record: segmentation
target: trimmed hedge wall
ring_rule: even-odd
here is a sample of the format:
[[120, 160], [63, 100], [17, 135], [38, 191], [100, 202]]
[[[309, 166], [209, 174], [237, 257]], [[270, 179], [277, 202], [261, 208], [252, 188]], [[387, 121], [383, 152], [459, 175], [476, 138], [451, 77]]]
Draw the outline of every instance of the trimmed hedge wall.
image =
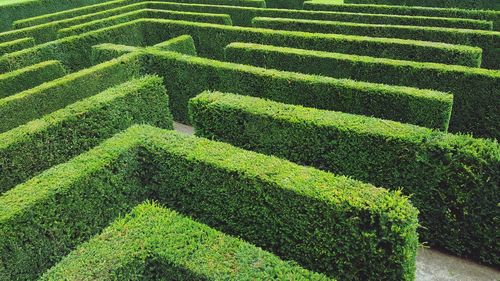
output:
[[139, 21], [143, 24], [144, 35], [150, 43], [158, 42], [163, 38], [189, 34], [194, 38], [199, 54], [206, 57], [223, 59], [223, 50], [226, 45], [233, 42], [246, 42], [284, 46], [316, 50], [340, 52], [352, 54], [369, 55], [408, 60], [441, 62], [480, 66], [482, 49], [474, 47], [443, 44], [410, 40], [379, 38], [360, 36], [333, 34], [324, 34], [239, 27], [180, 21], [155, 19], [144, 19]]
[[13, 52], [26, 48], [33, 47], [35, 44], [35, 40], [32, 38], [22, 38], [3, 43], [0, 43], [0, 56], [1, 56], [7, 53]]
[[139, 74], [139, 66], [138, 62], [134, 57], [128, 56], [120, 59], [104, 63], [63, 77], [17, 94], [9, 96], [0, 100], [0, 133], [14, 128], [20, 125], [66, 106], [76, 101], [96, 94], [112, 86], [122, 83]]
[[[491, 31], [454, 29], [429, 27], [382, 25], [364, 24], [328, 21], [306, 20], [301, 20], [281, 18], [271, 18], [257, 17], [253, 19], [253, 26], [260, 28], [267, 28], [281, 30], [286, 30], [310, 32], [358, 35], [374, 37], [395, 38], [439, 42], [466, 45], [480, 47], [483, 51], [482, 62], [481, 66], [485, 68], [496, 69], [500, 69], [500, 32]], [[458, 64], [473, 66], [464, 62]]]
[[377, 116], [388, 119], [403, 120], [410, 123], [423, 124], [432, 127], [446, 129], [451, 112], [452, 96], [445, 93], [427, 90], [367, 83], [350, 80], [342, 80], [325, 77], [273, 70], [212, 60], [170, 52], [163, 52], [152, 49], [148, 49], [141, 54], [143, 72], [161, 76], [170, 95], [171, 109], [175, 120], [188, 122], [187, 111], [187, 103], [190, 98], [207, 89], [234, 92], [246, 95], [268, 98], [273, 100], [313, 107]]
[[419, 6], [442, 7], [452, 7], [470, 9], [485, 9], [500, 11], [500, 2], [493, 0], [403, 0], [405, 1], [397, 0], [346, 0], [345, 3], [349, 3], [358, 4], [356, 3], [365, 4], [367, 3], [372, 4], [381, 4], [398, 5]]
[[114, 218], [146, 198], [155, 199], [184, 214], [230, 235], [238, 236], [285, 259], [293, 259], [306, 268], [345, 280], [413, 280], [415, 271], [415, 258], [417, 246], [417, 211], [400, 192], [392, 192], [340, 176], [301, 166], [279, 159], [235, 148], [230, 145], [188, 136], [147, 126], [135, 126], [90, 151], [51, 169], [5, 193], [0, 199], [0, 277], [24, 280], [38, 275], [77, 245], [99, 232]]
[[306, 1], [302, 7], [307, 10], [328, 11], [348, 12], [357, 13], [366, 13], [387, 14], [398, 15], [421, 16], [437, 17], [456, 18], [465, 18], [489, 21], [493, 21], [493, 30], [500, 31], [500, 11], [482, 10], [476, 10], [452, 8], [418, 7], [394, 5], [351, 4], [338, 4], [331, 2], [322, 2]]
[[27, 180], [42, 171], [67, 160], [93, 147], [104, 140], [136, 123], [145, 123], [169, 129], [173, 128], [172, 118], [168, 106], [168, 100], [161, 78], [151, 76], [133, 80], [109, 89], [101, 93], [70, 105], [36, 120], [27, 123], [4, 133], [0, 134], [0, 194], [14, 186]]
[[[111, 60], [132, 52], [143, 50], [139, 47], [136, 47], [123, 45], [119, 45], [107, 43], [92, 46], [92, 54], [91, 58], [92, 64], [96, 64]], [[188, 35], [182, 35], [157, 44], [152, 47], [162, 51], [171, 51], [193, 56], [197, 55], [196, 49], [192, 37]]]
[[155, 204], [144, 203], [134, 208], [126, 217], [114, 222], [100, 234], [77, 248], [43, 276], [40, 280], [139, 280], [157, 280], [167, 277], [173, 280], [323, 280], [330, 280], [326, 276], [306, 270], [290, 262], [284, 262], [274, 255], [239, 239], [227, 235], [205, 225], [201, 224], [170, 210], [162, 208]]
[[232, 43], [226, 47], [226, 59], [233, 62], [289, 71], [321, 75], [387, 84], [407, 86], [425, 89], [435, 89], [453, 94], [453, 108], [449, 130], [453, 132], [471, 132], [478, 137], [486, 137], [500, 139], [500, 114], [498, 110], [500, 106], [500, 71], [489, 70], [429, 63], [421, 63], [351, 55], [306, 50], [245, 43]]
[[64, 76], [66, 73], [64, 68], [59, 61], [47, 61], [8, 73], [0, 75], [0, 99], [14, 94], [34, 87], [41, 84]]
[[314, 11], [283, 9], [262, 9], [247, 7], [209, 5], [187, 4], [179, 3], [155, 2], [147, 6], [152, 9], [163, 9], [197, 12], [230, 14], [234, 25], [251, 26], [251, 20], [255, 17], [272, 17], [295, 18], [338, 21], [348, 21], [364, 23], [385, 24], [421, 26], [434, 26], [458, 28], [481, 29], [492, 30], [492, 23], [487, 21], [479, 20], [448, 18], [413, 16], [371, 14], [353, 13], [325, 11]]
[[394, 189], [402, 187], [405, 194], [411, 194], [411, 200], [419, 210], [423, 227], [419, 229], [422, 240], [458, 255], [476, 259], [495, 266], [500, 265], [500, 242], [497, 238], [498, 232], [498, 203], [500, 199], [498, 184], [500, 180], [500, 146], [497, 142], [472, 138], [468, 136], [447, 134], [420, 127], [368, 117], [282, 104], [252, 97], [206, 92], [191, 100], [189, 105], [192, 124], [195, 128], [196, 135], [226, 142], [245, 148], [285, 158], [295, 162], [350, 176], [357, 179]]
[[204, 13], [200, 13], [177, 11], [169, 11], [153, 9], [143, 9], [137, 11], [121, 14], [103, 19], [77, 25], [73, 25], [67, 28], [62, 29], [58, 31], [59, 37], [64, 37], [81, 34], [87, 32], [110, 26], [122, 23], [130, 22], [130, 21], [143, 18], [166, 19], [191, 21], [196, 22], [202, 22], [226, 25], [233, 25], [230, 16], [225, 14]]
[[20, 3], [16, 3], [4, 5], [0, 5], [0, 31], [4, 31], [9, 30], [12, 22], [16, 20], [30, 17], [47, 13], [69, 9], [81, 6], [93, 4], [106, 1], [107, 0], [67, 0], [62, 2], [57, 0], [34, 0]]

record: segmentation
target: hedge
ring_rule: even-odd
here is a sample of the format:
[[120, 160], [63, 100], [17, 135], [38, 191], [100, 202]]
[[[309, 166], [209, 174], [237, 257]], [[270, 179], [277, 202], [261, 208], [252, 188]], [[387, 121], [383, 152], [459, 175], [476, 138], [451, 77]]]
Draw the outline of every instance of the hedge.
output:
[[[136, 51], [143, 50], [139, 47], [113, 44], [109, 43], [106, 43], [92, 46], [92, 54], [91, 58], [92, 64], [96, 64], [100, 63], [117, 58], [123, 55]], [[188, 35], [182, 35], [157, 44], [153, 46], [155, 48], [159, 50], [166, 51], [172, 51], [188, 55], [195, 56], [197, 55], [196, 49], [192, 37]]]
[[77, 248], [44, 275], [40, 280], [139, 280], [156, 280], [166, 277], [175, 280], [329, 280], [326, 276], [306, 270], [290, 262], [284, 262], [274, 255], [239, 239], [227, 235], [205, 225], [194, 221], [168, 209], [161, 208], [156, 204], [144, 203], [134, 208], [127, 216], [114, 222], [100, 234]]
[[211, 5], [190, 4], [162, 2], [151, 2], [148, 7], [152, 9], [162, 9], [199, 12], [228, 14], [231, 16], [234, 25], [247, 26], [251, 26], [251, 20], [255, 17], [272, 17], [295, 18], [338, 21], [348, 21], [364, 23], [426, 26], [434, 26], [458, 28], [481, 29], [492, 30], [492, 23], [487, 21], [479, 20], [448, 18], [413, 16], [392, 15], [370, 14], [323, 11], [312, 11], [288, 9], [271, 9], [273, 8], [263, 9], [246, 7]]
[[258, 17], [253, 19], [253, 26], [261, 28], [266, 28], [282, 30], [286, 30], [310, 32], [358, 35], [374, 37], [395, 38], [428, 41], [466, 45], [480, 47], [483, 51], [482, 67], [493, 69], [500, 69], [500, 32], [490, 31], [441, 28], [408, 26], [380, 25], [326, 21], [308, 20], [301, 20], [281, 18], [270, 18]]
[[59, 61], [47, 61], [15, 71], [0, 75], [0, 99], [31, 88], [41, 84], [61, 77], [65, 75], [65, 70]]
[[190, 101], [189, 108], [196, 135], [230, 143], [248, 149], [277, 156], [302, 164], [353, 177], [357, 179], [393, 189], [403, 188], [403, 193], [411, 195], [411, 201], [419, 209], [422, 226], [419, 230], [422, 240], [458, 255], [476, 259], [495, 266], [500, 265], [500, 242], [497, 238], [498, 230], [498, 203], [500, 199], [498, 184], [500, 180], [500, 145], [495, 141], [476, 139], [469, 136], [448, 134], [420, 127], [369, 117], [283, 104], [256, 98], [227, 94], [205, 92]]
[[402, 3], [401, 0], [346, 0], [345, 3], [362, 4], [378, 4], [401, 5], [415, 6], [446, 7], [452, 7], [468, 9], [493, 10], [500, 11], [500, 2], [492, 0], [473, 0], [475, 1], [467, 0], [404, 0]]
[[139, 74], [139, 66], [135, 58], [130, 56], [101, 64], [63, 77], [17, 94], [9, 96], [0, 100], [0, 133], [14, 128], [27, 122], [64, 107], [76, 101], [96, 94], [112, 86], [122, 83]]
[[121, 23], [125, 23], [136, 19], [147, 18], [163, 19], [182, 20], [227, 25], [233, 25], [230, 16], [225, 14], [201, 13], [162, 10], [154, 9], [143, 9], [137, 11], [121, 14], [103, 19], [64, 28], [58, 31], [59, 37], [65, 37], [79, 34], [118, 24]]
[[151, 48], [142, 53], [141, 60], [144, 73], [156, 74], [164, 78], [165, 86], [170, 94], [171, 108], [175, 120], [188, 123], [187, 110], [187, 103], [190, 98], [207, 89], [234, 92], [246, 95], [268, 98], [273, 100], [313, 107], [377, 116], [388, 119], [403, 120], [409, 123], [424, 124], [430, 127], [435, 127], [446, 129], [451, 112], [452, 96], [441, 92], [411, 88], [368, 83], [273, 70], [218, 61], [171, 52], [162, 52]]
[[351, 55], [279, 47], [244, 43], [232, 43], [226, 47], [226, 59], [233, 62], [289, 71], [343, 78], [387, 84], [407, 86], [425, 89], [432, 89], [453, 93], [453, 108], [449, 130], [453, 132], [472, 132], [475, 136], [500, 139], [500, 114], [498, 110], [500, 106], [500, 71], [489, 70], [429, 63], [421, 63]]
[[61, 258], [77, 245], [99, 232], [115, 217], [147, 198], [157, 200], [182, 213], [230, 235], [234, 235], [288, 260], [293, 259], [306, 268], [333, 276], [342, 280], [414, 280], [417, 242], [417, 211], [400, 192], [392, 192], [350, 179], [295, 164], [279, 159], [235, 148], [229, 145], [146, 126], [136, 126], [109, 140], [92, 150], [47, 171], [5, 193], [0, 199], [0, 276], [15, 279], [32, 279]]
[[62, 2], [57, 0], [34, 0], [20, 3], [15, 3], [3, 5], [0, 6], [0, 31], [5, 31], [9, 30], [12, 22], [16, 20], [30, 17], [52, 12], [65, 10], [68, 9], [97, 3], [107, 1], [105, 0], [67, 0]]
[[360, 36], [333, 34], [324, 34], [240, 27], [181, 21], [154, 19], [144, 19], [140, 21], [143, 26], [144, 35], [152, 44], [164, 38], [188, 34], [193, 37], [200, 55], [212, 58], [223, 59], [223, 49], [227, 44], [239, 41], [244, 42], [276, 45], [326, 51], [332, 51], [352, 54], [369, 55], [408, 60], [441, 62], [480, 66], [482, 49], [476, 47], [460, 46], [410, 40], [379, 38]]
[[13, 52], [24, 49], [25, 48], [33, 47], [35, 44], [35, 42], [33, 38], [21, 38], [15, 40], [3, 43], [0, 43], [0, 56], [1, 56], [7, 53]]
[[493, 30], [500, 31], [500, 12], [487, 10], [476, 10], [452, 8], [437, 8], [392, 5], [352, 4], [340, 4], [323, 2], [305, 1], [302, 7], [307, 10], [330, 11], [360, 13], [368, 13], [400, 15], [437, 17], [475, 19], [479, 20], [492, 21], [493, 23]]
[[67, 160], [93, 147], [104, 140], [136, 123], [145, 123], [169, 129], [173, 128], [172, 118], [168, 106], [168, 100], [161, 78], [151, 76], [132, 80], [109, 89], [101, 93], [70, 105], [36, 120], [31, 121], [7, 132], [0, 134], [0, 194], [12, 187], [29, 179], [42, 171]]
[[123, 44], [137, 46], [141, 46], [145, 44], [142, 33], [142, 25], [135, 21], [133, 22], [121, 24], [76, 36], [64, 38], [35, 46], [35, 47], [12, 53], [0, 57], [0, 73], [8, 71], [12, 71], [22, 67], [48, 60], [58, 60], [71, 72], [77, 71], [91, 66], [91, 58], [92, 46], [99, 44], [112, 42], [118, 44]]

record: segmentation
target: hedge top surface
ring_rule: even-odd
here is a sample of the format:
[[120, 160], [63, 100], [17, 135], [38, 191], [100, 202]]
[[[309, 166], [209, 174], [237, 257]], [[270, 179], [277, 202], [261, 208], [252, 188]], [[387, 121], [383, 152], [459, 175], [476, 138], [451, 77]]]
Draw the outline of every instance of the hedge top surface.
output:
[[74, 181], [97, 170], [104, 168], [107, 162], [128, 151], [140, 147], [147, 149], [168, 151], [172, 155], [198, 161], [237, 173], [242, 173], [251, 178], [257, 178], [299, 195], [321, 201], [340, 209], [346, 208], [364, 210], [381, 214], [392, 221], [401, 221], [416, 220], [417, 211], [399, 191], [394, 192], [342, 176], [338, 176], [309, 167], [305, 167], [277, 158], [239, 149], [228, 144], [195, 137], [182, 135], [176, 132], [157, 128], [145, 125], [135, 125], [105, 142], [87, 153], [82, 154], [76, 157], [69, 162], [56, 166], [4, 193], [0, 198], [0, 223], [7, 221], [18, 213], [28, 211], [31, 205], [49, 196], [60, 189], [69, 188]]
[[479, 139], [466, 135], [446, 133], [414, 125], [359, 115], [318, 109], [286, 104], [258, 98], [227, 93], [206, 91], [191, 100], [190, 104], [200, 102], [209, 106], [233, 108], [252, 114], [271, 117], [277, 120], [285, 120], [289, 122], [309, 124], [319, 127], [326, 128], [332, 126], [339, 130], [355, 132], [367, 135], [371, 135], [387, 139], [400, 139], [417, 145], [426, 144], [449, 150], [455, 150], [458, 146], [463, 153], [478, 156], [482, 159], [489, 159], [495, 162], [500, 162], [500, 146], [496, 140]]
[[[306, 270], [290, 262], [282, 261], [276, 256], [238, 238], [232, 237], [207, 226], [192, 220], [171, 210], [163, 208], [154, 203], [141, 203], [123, 218], [115, 221], [100, 234], [77, 248], [44, 275], [40, 280], [52, 280], [69, 279], [74, 280], [89, 279], [110, 280], [116, 278], [131, 277], [126, 273], [124, 277], [120, 273], [137, 259], [147, 273], [148, 261], [155, 260], [170, 267], [180, 267], [197, 276], [201, 276], [213, 280], [333, 280], [323, 275]], [[134, 277], [134, 268], [129, 272]]]

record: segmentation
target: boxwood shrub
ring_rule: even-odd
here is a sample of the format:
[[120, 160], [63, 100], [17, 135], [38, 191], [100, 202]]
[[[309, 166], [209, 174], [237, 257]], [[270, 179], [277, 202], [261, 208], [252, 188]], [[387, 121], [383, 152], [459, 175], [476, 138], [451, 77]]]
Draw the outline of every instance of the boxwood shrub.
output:
[[442, 7], [452, 7], [468, 9], [493, 10], [500, 11], [500, 2], [496, 1], [486, 0], [477, 0], [473, 1], [467, 0], [405, 0], [403, 3], [399, 0], [346, 0], [345, 3], [378, 4], [400, 5], [417, 6]]
[[0, 198], [0, 276], [13, 280], [32, 279], [57, 262], [77, 245], [99, 232], [119, 214], [127, 211], [146, 198], [156, 200], [177, 211], [228, 234], [237, 236], [286, 260], [293, 259], [304, 267], [343, 280], [413, 280], [415, 271], [415, 258], [417, 246], [417, 211], [400, 192], [393, 192], [344, 177], [301, 166], [279, 159], [239, 149], [225, 144], [146, 126], [135, 126], [90, 151], [80, 155], [66, 163], [54, 167], [3, 194]]
[[59, 61], [47, 61], [11, 72], [3, 74], [0, 74], [0, 99], [44, 83], [61, 77], [65, 75], [65, 69]]
[[155, 280], [167, 276], [171, 279], [179, 280], [332, 280], [323, 275], [306, 270], [290, 262], [283, 261], [274, 255], [239, 239], [222, 233], [201, 223], [196, 222], [173, 211], [159, 207], [157, 204], [144, 203], [134, 208], [126, 217], [114, 222], [100, 234], [77, 248], [43, 276], [40, 280], [84, 280], [88, 279], [115, 280]]
[[453, 94], [453, 109], [450, 122], [449, 131], [454, 132], [473, 133], [473, 136], [500, 139], [500, 88], [500, 71], [430, 63], [423, 63], [343, 54], [247, 43], [232, 43], [226, 47], [226, 60], [234, 62], [262, 67], [341, 78], [348, 78], [356, 80], [395, 85], [407, 86], [425, 89], [433, 89]]
[[2, 43], [0, 43], [0, 56], [1, 56], [7, 53], [13, 52], [24, 49], [25, 48], [33, 47], [35, 44], [35, 42], [33, 38], [22, 38], [18, 39]]
[[7, 132], [0, 134], [0, 193], [4, 192], [17, 184], [21, 183], [42, 171], [67, 160], [96, 145], [103, 140], [137, 123], [144, 123], [169, 129], [173, 128], [172, 118], [168, 106], [168, 98], [160, 78], [151, 76], [132, 80], [109, 89], [101, 93], [70, 105], [36, 120], [31, 121]]
[[420, 127], [369, 117], [283, 104], [256, 98], [227, 94], [206, 92], [191, 100], [189, 105], [192, 121], [197, 135], [230, 143], [244, 148], [285, 158], [298, 163], [315, 167], [393, 189], [403, 188], [403, 192], [411, 196], [411, 200], [419, 210], [423, 227], [419, 231], [424, 241], [461, 256], [465, 256], [496, 266], [500, 264], [498, 233], [498, 203], [500, 199], [498, 184], [500, 180], [500, 145], [495, 141], [473, 138], [469, 136], [448, 134]]

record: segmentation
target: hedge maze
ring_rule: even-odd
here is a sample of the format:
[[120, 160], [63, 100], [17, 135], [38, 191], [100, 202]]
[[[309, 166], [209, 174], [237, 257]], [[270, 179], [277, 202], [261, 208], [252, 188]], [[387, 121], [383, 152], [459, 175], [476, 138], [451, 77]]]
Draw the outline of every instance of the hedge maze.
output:
[[[415, 280], [417, 248], [423, 244], [494, 267], [500, 266], [500, 59], [500, 8], [491, 1], [466, 1], [408, 0], [403, 2], [384, 0], [317, 1], [283, 0], [120, 0], [108, 1], [78, 0], [72, 1], [36, 0], [0, 5], [0, 280]], [[174, 121], [194, 126], [196, 137], [174, 132]]]

